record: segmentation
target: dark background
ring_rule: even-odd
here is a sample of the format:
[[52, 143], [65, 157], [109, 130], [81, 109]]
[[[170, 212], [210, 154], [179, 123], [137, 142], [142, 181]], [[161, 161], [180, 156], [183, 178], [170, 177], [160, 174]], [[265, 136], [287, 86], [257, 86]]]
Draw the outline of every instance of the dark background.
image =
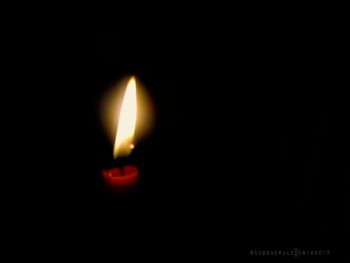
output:
[[[341, 253], [340, 236], [349, 230], [348, 193], [346, 172], [347, 133], [346, 98], [340, 89], [344, 86], [339, 76], [344, 73], [339, 45], [343, 43], [338, 34], [329, 28], [275, 26], [271, 27], [224, 24], [218, 27], [194, 23], [181, 28], [169, 27], [163, 29], [141, 24], [111, 31], [67, 32], [44, 36], [40, 32], [37, 37], [46, 41], [27, 46], [25, 52], [41, 66], [34, 68], [37, 87], [24, 91], [39, 98], [33, 112], [26, 112], [27, 117], [44, 113], [45, 117], [37, 122], [42, 129], [31, 128], [35, 120], [26, 118], [22, 127], [28, 127], [28, 136], [35, 138], [27, 148], [35, 149], [31, 156], [22, 161], [22, 167], [38, 172], [33, 179], [23, 174], [19, 177], [24, 183], [17, 192], [24, 196], [10, 193], [12, 200], [18, 199], [29, 223], [48, 225], [47, 239], [57, 234], [63, 235], [66, 243], [78, 243], [87, 249], [97, 250], [97, 246], [117, 255], [126, 248], [176, 256], [189, 252], [196, 258], [245, 255], [253, 248], [285, 249], [290, 247], [331, 249], [333, 254]], [[129, 159], [141, 169], [141, 187], [138, 194], [126, 200], [111, 198], [104, 190], [100, 170], [112, 164], [112, 148], [102, 129], [98, 113], [99, 98], [114, 82], [130, 74], [136, 75], [146, 86], [155, 104], [156, 112], [156, 124], [152, 134], [138, 145]], [[33, 50], [39, 50], [47, 55], [38, 57]], [[31, 59], [25, 59], [25, 65], [32, 68]]]
[[96, 114], [91, 115], [94, 145], [87, 154], [95, 153], [95, 167], [88, 173], [80, 176], [86, 180], [86, 197], [103, 216], [114, 218], [114, 223], [128, 225], [122, 230], [128, 232], [128, 227], [135, 227], [138, 232], [154, 235], [165, 242], [178, 238], [182, 244], [197, 243], [201, 249], [219, 247], [230, 250], [230, 240], [236, 236], [248, 238], [240, 244], [244, 250], [255, 246], [272, 247], [321, 247], [335, 250], [337, 245], [332, 236], [345, 230], [345, 192], [341, 185], [345, 178], [343, 141], [345, 137], [344, 112], [340, 98], [333, 99], [331, 90], [337, 85], [337, 68], [332, 61], [335, 55], [327, 53], [327, 39], [317, 32], [304, 32], [281, 34], [274, 32], [232, 32], [228, 29], [208, 32], [193, 29], [185, 35], [174, 33], [143, 33], [136, 30], [125, 33], [117, 32], [99, 32], [94, 35], [95, 47], [91, 54], [94, 64], [93, 72], [92, 103], [112, 83], [127, 74], [135, 74], [145, 84], [154, 100], [157, 114], [156, 125], [152, 136], [139, 145], [131, 158], [141, 168], [141, 189], [138, 196], [128, 202], [107, 198], [101, 187], [99, 172], [102, 166], [111, 161], [111, 145], [107, 144]]

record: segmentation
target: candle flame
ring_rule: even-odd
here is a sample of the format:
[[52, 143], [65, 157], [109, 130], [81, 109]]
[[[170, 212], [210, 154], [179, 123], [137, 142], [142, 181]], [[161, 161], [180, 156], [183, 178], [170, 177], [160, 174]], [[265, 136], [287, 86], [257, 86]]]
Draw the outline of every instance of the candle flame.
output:
[[131, 77], [128, 83], [125, 93], [119, 117], [118, 127], [115, 140], [114, 149], [113, 153], [114, 159], [121, 156], [125, 156], [129, 155], [134, 147], [133, 141], [134, 137], [137, 115], [137, 109], [136, 86], [136, 82], [135, 77]]

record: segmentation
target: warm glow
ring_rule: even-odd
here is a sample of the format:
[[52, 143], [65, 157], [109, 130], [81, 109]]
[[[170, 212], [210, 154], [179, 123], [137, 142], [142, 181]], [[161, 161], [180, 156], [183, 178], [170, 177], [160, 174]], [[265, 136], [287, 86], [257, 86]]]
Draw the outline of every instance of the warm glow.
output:
[[[116, 158], [129, 155], [137, 145], [137, 143], [148, 136], [152, 130], [156, 116], [154, 106], [145, 86], [142, 83], [137, 77], [127, 76], [114, 83], [101, 95], [100, 104], [101, 123], [106, 133], [108, 140], [111, 143], [113, 156]], [[135, 117], [136, 113], [136, 107], [137, 109], [137, 117]], [[129, 127], [126, 133], [126, 126]], [[133, 124], [133, 128], [128, 126]]]
[[116, 158], [121, 156], [125, 156], [129, 155], [134, 146], [133, 142], [135, 130], [137, 114], [137, 109], [136, 86], [136, 82], [134, 77], [131, 77], [128, 83], [125, 93], [120, 112], [118, 126], [115, 140], [113, 156]]

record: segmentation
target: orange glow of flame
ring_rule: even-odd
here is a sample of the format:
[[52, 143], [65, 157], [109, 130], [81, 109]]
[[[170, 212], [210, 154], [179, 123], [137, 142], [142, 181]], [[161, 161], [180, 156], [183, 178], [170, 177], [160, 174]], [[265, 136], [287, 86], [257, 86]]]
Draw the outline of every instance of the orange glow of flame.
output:
[[137, 117], [137, 102], [136, 85], [136, 81], [134, 77], [131, 77], [128, 83], [125, 93], [120, 112], [119, 119], [118, 127], [116, 135], [113, 153], [114, 159], [115, 159], [121, 156], [128, 156], [131, 152], [134, 147], [133, 141], [134, 137], [136, 123]]

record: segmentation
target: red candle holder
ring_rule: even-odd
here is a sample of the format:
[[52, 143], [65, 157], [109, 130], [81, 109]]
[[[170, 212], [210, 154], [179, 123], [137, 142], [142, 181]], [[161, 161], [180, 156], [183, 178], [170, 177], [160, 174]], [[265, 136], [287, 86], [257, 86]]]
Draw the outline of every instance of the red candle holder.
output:
[[121, 196], [125, 196], [135, 192], [137, 190], [139, 182], [139, 169], [135, 166], [125, 166], [121, 168], [114, 168], [102, 171], [103, 177], [106, 185], [111, 192], [116, 195]]

